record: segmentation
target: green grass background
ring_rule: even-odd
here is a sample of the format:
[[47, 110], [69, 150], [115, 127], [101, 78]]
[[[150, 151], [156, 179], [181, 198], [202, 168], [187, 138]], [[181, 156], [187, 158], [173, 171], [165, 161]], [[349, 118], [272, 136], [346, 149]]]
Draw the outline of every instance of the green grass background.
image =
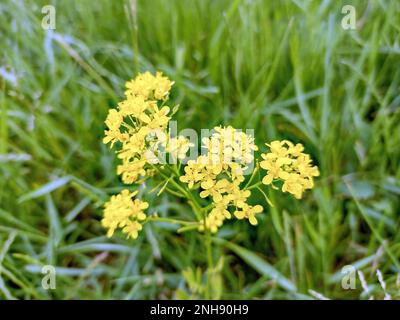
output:
[[[177, 117], [179, 128], [209, 128], [221, 124], [254, 129], [258, 144], [284, 138], [303, 143], [322, 171], [315, 186], [300, 202], [288, 195], [273, 191], [268, 193], [276, 206], [268, 207], [262, 196], [254, 192], [252, 200], [267, 207], [256, 229], [243, 222], [228, 222], [217, 237], [227, 240], [214, 243], [214, 258], [220, 262], [222, 298], [311, 299], [310, 289], [332, 298], [347, 299], [367, 298], [358, 280], [356, 290], [342, 290], [340, 269], [349, 263], [362, 270], [376, 298], [384, 296], [375, 276], [376, 268], [381, 269], [392, 297], [400, 297], [396, 281], [400, 266], [400, 189], [399, 62], [400, 2], [393, 0], [351, 1], [171, 0], [139, 0], [136, 7], [136, 24], [132, 12], [134, 1], [6, 1], [0, 3], [0, 299], [137, 299], [190, 297], [190, 291], [181, 271], [206, 267], [206, 257], [198, 232], [177, 235], [175, 226], [163, 223], [147, 225], [136, 242], [118, 236], [108, 240], [100, 224], [103, 201], [123, 187], [115, 172], [116, 156], [101, 143], [107, 111], [122, 98], [124, 82], [134, 76], [138, 70], [161, 70], [176, 82], [171, 97], [172, 103], [181, 104]], [[191, 216], [189, 205], [164, 195], [151, 201], [150, 214]], [[41, 29], [41, 6], [52, 3], [56, 9], [56, 29], [52, 32]], [[343, 30], [341, 9], [344, 4], [353, 4], [357, 11], [357, 30]], [[54, 290], [43, 290], [41, 268], [48, 264], [56, 266], [58, 287]]]

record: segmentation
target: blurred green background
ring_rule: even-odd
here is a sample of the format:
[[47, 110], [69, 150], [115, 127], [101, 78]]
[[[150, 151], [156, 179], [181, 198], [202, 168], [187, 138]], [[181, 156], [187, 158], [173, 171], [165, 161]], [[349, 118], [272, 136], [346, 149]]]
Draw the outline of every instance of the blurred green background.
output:
[[[389, 293], [399, 299], [400, 217], [400, 130], [399, 121], [400, 89], [400, 1], [229, 0], [75, 1], [17, 1], [5, 0], [0, 5], [0, 299], [138, 299], [195, 297], [196, 282], [188, 271], [206, 267], [205, 253], [198, 233], [177, 234], [175, 226], [163, 223], [147, 224], [136, 242], [116, 236], [108, 240], [100, 223], [103, 201], [123, 187], [115, 171], [117, 158], [102, 142], [105, 115], [122, 98], [124, 82], [134, 77], [138, 70], [162, 71], [175, 82], [171, 97], [171, 103], [182, 105], [176, 116], [180, 128], [209, 128], [221, 124], [254, 129], [258, 144], [284, 138], [303, 143], [322, 171], [315, 188], [299, 202], [289, 195], [273, 191], [268, 192], [275, 206], [269, 208], [261, 196], [254, 194], [253, 200], [267, 207], [256, 229], [243, 222], [227, 222], [218, 235], [228, 242], [214, 244], [215, 259], [219, 259], [221, 281], [215, 284], [225, 299], [313, 299], [311, 289], [333, 299], [367, 299], [358, 280], [356, 290], [343, 290], [341, 268], [349, 263], [362, 270], [375, 298], [384, 297], [374, 272], [379, 268], [384, 275]], [[190, 216], [190, 206], [164, 195], [151, 201], [150, 214]], [[341, 9], [346, 3], [356, 7], [357, 30], [343, 30]], [[45, 290], [41, 287], [43, 265], [54, 265], [57, 272], [57, 289]], [[52, 4], [56, 10], [56, 30], [44, 30], [41, 26], [42, 6]]]

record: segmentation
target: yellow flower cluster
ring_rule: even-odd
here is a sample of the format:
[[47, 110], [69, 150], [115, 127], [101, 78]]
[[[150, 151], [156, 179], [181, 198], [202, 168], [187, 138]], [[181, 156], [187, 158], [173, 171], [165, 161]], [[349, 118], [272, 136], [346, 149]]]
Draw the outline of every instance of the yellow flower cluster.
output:
[[146, 100], [150, 99], [163, 100], [167, 99], [172, 86], [174, 82], [171, 82], [167, 77], [163, 77], [161, 72], [157, 72], [154, 77], [150, 72], [146, 72], [139, 75], [134, 79], [126, 83], [126, 88], [125, 95], [128, 97], [135, 97], [139, 96], [144, 98]]
[[234, 162], [239, 164], [243, 167], [244, 171], [253, 160], [253, 152], [259, 149], [254, 143], [254, 139], [253, 137], [235, 129], [231, 126], [225, 127], [214, 127], [214, 133], [208, 138], [204, 138], [202, 140], [204, 147], [208, 152], [208, 156], [212, 163], [218, 163], [228, 165]]
[[157, 101], [161, 100], [165, 101], [168, 97], [169, 91], [173, 83], [159, 73], [154, 76], [151, 73], [147, 72], [139, 75], [134, 79], [126, 83], [127, 90], [125, 92], [126, 99], [118, 104], [118, 109], [110, 109], [106, 120], [106, 124], [108, 128], [105, 132], [104, 144], [111, 142], [111, 147], [117, 142], [121, 143], [121, 148], [118, 152], [118, 158], [122, 159], [122, 164], [118, 166], [117, 173], [122, 176], [123, 182], [130, 184], [136, 182], [140, 176], [144, 176], [146, 173], [145, 165], [152, 160], [148, 155], [158, 156], [152, 152], [148, 152], [156, 150], [160, 141], [156, 139], [148, 141], [148, 136], [156, 132], [157, 136], [161, 136], [160, 132], [165, 135], [166, 128], [170, 119], [168, 115], [171, 109], [167, 106], [158, 107]]
[[215, 132], [208, 138], [203, 138], [203, 146], [207, 151], [205, 155], [201, 155], [195, 160], [190, 160], [184, 169], [185, 173], [179, 180], [188, 184], [189, 188], [197, 187], [201, 187], [200, 197], [205, 198], [210, 197], [213, 201], [211, 210], [205, 219], [200, 222], [199, 229], [201, 232], [207, 229], [215, 233], [222, 226], [224, 219], [231, 219], [230, 207], [234, 208], [234, 216], [239, 219], [247, 218], [252, 225], [256, 225], [257, 221], [254, 215], [263, 211], [262, 206], [250, 206], [246, 201], [252, 192], [240, 188], [240, 184], [244, 181], [244, 177], [243, 173], [247, 166], [253, 159], [253, 151], [258, 149], [252, 137], [229, 126], [230, 127], [218, 127], [214, 128]]
[[176, 159], [183, 160], [186, 156], [190, 148], [194, 146], [194, 144], [189, 141], [186, 137], [180, 136], [179, 136], [171, 138], [171, 136], [165, 146], [167, 152], [176, 160]]
[[[145, 176], [149, 169], [145, 164], [155, 164], [160, 162], [158, 158], [162, 150], [171, 151], [171, 155], [181, 159], [185, 157], [186, 153], [192, 144], [185, 138], [181, 136], [173, 138], [170, 138], [167, 132], [167, 127], [170, 120], [170, 107], [162, 105], [168, 98], [169, 92], [173, 84], [168, 78], [157, 72], [155, 76], [148, 72], [139, 75], [134, 79], [126, 83], [125, 100], [119, 103], [117, 109], [110, 109], [107, 118], [105, 122], [108, 128], [105, 132], [104, 143], [111, 143], [111, 147], [118, 142], [121, 146], [118, 151], [118, 158], [122, 159], [122, 164], [118, 166], [117, 173], [122, 176], [123, 183], [131, 184], [137, 181], [141, 176]], [[159, 100], [163, 102], [161, 107], [158, 104]]]
[[122, 232], [127, 234], [130, 238], [136, 239], [140, 230], [143, 228], [140, 222], [145, 220], [146, 216], [143, 210], [148, 208], [148, 203], [138, 199], [132, 200], [132, 199], [138, 192], [132, 192], [132, 193], [125, 189], [120, 194], [111, 196], [110, 200], [105, 204], [104, 211], [104, 215], [102, 222], [103, 227], [108, 228], [107, 236], [111, 237], [117, 228], [122, 228]]
[[[150, 165], [159, 163], [159, 157], [162, 151], [170, 151], [172, 156], [180, 159], [184, 158], [190, 146], [192, 146], [186, 138], [180, 136], [173, 138], [169, 137], [167, 127], [170, 120], [170, 108], [164, 104], [168, 98], [173, 83], [159, 72], [154, 75], [146, 71], [126, 83], [125, 100], [119, 103], [117, 109], [110, 109], [105, 122], [107, 128], [103, 142], [107, 144], [111, 142], [111, 147], [117, 144], [118, 148], [117, 153], [122, 162], [117, 168], [117, 173], [122, 176], [122, 181], [127, 184], [137, 183], [140, 177], [152, 175], [153, 171]], [[136, 238], [138, 232], [141, 228], [139, 221], [145, 218], [144, 214], [139, 212], [137, 208], [144, 209], [146, 203], [136, 199], [131, 206], [131, 195], [125, 192], [112, 197], [105, 207], [103, 225], [109, 229], [108, 235], [112, 235], [116, 227], [121, 227], [131, 238]], [[128, 217], [137, 214], [137, 219], [131, 221]]]
[[[257, 215], [263, 211], [262, 205], [249, 205], [248, 200], [251, 195], [250, 189], [258, 188], [261, 183], [274, 186], [274, 181], [282, 181], [282, 191], [291, 193], [300, 200], [304, 191], [313, 187], [313, 178], [319, 175], [318, 167], [312, 165], [311, 157], [303, 152], [303, 146], [286, 140], [272, 142], [266, 145], [270, 148], [270, 152], [262, 154], [261, 168], [267, 171], [261, 182], [250, 185], [254, 176], [255, 171], [244, 188], [240, 186], [245, 180], [244, 175], [254, 161], [254, 151], [258, 150], [253, 137], [230, 126], [226, 127], [214, 127], [214, 132], [208, 137], [202, 139], [202, 154], [194, 160], [189, 160], [178, 180], [188, 185], [183, 188], [173, 179], [166, 176], [170, 174], [179, 175], [180, 165], [162, 175], [167, 178], [164, 188], [174, 194], [179, 190], [180, 194], [193, 201], [193, 207], [205, 216], [198, 216], [198, 230], [216, 232], [223, 224], [225, 220], [234, 217], [240, 220], [247, 219], [252, 226], [258, 224]], [[116, 108], [109, 110], [105, 123], [107, 128], [103, 142], [117, 147], [118, 158], [123, 161], [116, 169], [125, 184], [139, 183], [159, 170], [155, 165], [160, 164], [165, 159], [160, 157], [169, 154], [171, 164], [182, 162], [190, 148], [194, 146], [188, 139], [182, 136], [170, 137], [168, 130], [168, 125], [171, 118], [170, 108], [166, 104], [173, 82], [158, 72], [154, 75], [146, 71], [126, 83], [125, 98]], [[142, 223], [147, 219], [144, 210], [148, 208], [148, 203], [139, 199], [133, 199], [137, 192], [124, 191], [111, 197], [104, 207], [103, 226], [108, 229], [107, 235], [111, 237], [117, 228], [121, 228], [122, 232], [135, 239], [142, 228]], [[211, 203], [200, 210], [200, 205], [187, 188], [199, 190], [199, 196], [204, 199], [210, 199]], [[173, 185], [169, 190], [168, 181]]]
[[267, 174], [263, 178], [262, 183], [267, 185], [271, 184], [276, 180], [283, 180], [282, 191], [284, 192], [288, 192], [294, 195], [297, 199], [301, 199], [303, 193], [306, 189], [310, 189], [314, 186], [313, 177], [319, 176], [319, 171], [317, 167], [312, 165], [312, 161], [309, 155], [302, 152], [304, 148], [302, 144], [298, 144], [294, 145], [292, 142], [285, 140], [281, 141], [274, 141], [266, 145], [270, 148], [270, 152], [261, 155], [263, 159], [260, 163], [261, 168], [267, 170]]

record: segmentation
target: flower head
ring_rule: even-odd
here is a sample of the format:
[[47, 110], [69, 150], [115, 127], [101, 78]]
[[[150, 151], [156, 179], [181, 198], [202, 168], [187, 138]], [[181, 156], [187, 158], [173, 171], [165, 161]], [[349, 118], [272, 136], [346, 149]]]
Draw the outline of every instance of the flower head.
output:
[[112, 147], [115, 142], [123, 142], [129, 139], [129, 135], [125, 133], [121, 133], [120, 128], [121, 125], [123, 121], [123, 117], [122, 115], [118, 110], [114, 109], [110, 109], [106, 119], [105, 123], [109, 130], [105, 130], [105, 136], [102, 142], [106, 144], [110, 142]]
[[148, 208], [148, 203], [137, 199], [133, 200], [132, 198], [138, 193], [133, 191], [132, 193], [125, 189], [120, 194], [111, 196], [110, 200], [104, 205], [104, 216], [102, 220], [102, 225], [108, 229], [107, 236], [111, 237], [117, 228], [121, 228], [123, 232], [133, 239], [137, 239], [138, 233], [142, 228], [140, 221], [146, 220], [146, 216], [143, 210]]
[[227, 165], [233, 163], [238, 163], [244, 167], [253, 161], [253, 152], [258, 149], [254, 142], [254, 137], [237, 130], [230, 126], [224, 127], [219, 126], [214, 128], [214, 132], [209, 138], [205, 138], [202, 140], [203, 144], [203, 148], [207, 149], [209, 159], [214, 163], [219, 163], [223, 165]]
[[260, 205], [250, 206], [252, 205], [245, 204], [240, 210], [236, 210], [234, 213], [235, 217], [239, 219], [243, 219], [245, 218], [249, 220], [250, 224], [255, 225], [259, 224], [256, 218], [255, 215], [262, 212], [264, 208]]
[[[118, 104], [118, 109], [110, 109], [107, 118], [105, 122], [108, 128], [105, 132], [104, 143], [111, 143], [111, 147], [117, 142], [119, 143], [118, 158], [122, 159], [122, 164], [118, 166], [117, 173], [121, 175], [123, 182], [130, 184], [135, 182], [150, 169], [148, 165], [159, 163], [158, 155], [158, 147], [164, 146], [168, 136], [167, 127], [170, 120], [169, 114], [170, 108], [164, 105], [160, 106], [157, 104], [160, 99], [164, 103], [168, 98], [169, 92], [173, 84], [170, 80], [159, 72], [153, 75], [148, 71], [139, 75], [134, 79], [126, 83], [125, 99]], [[178, 153], [179, 158], [186, 150], [186, 144], [181, 140], [179, 140]]]
[[185, 158], [187, 153], [188, 152], [190, 148], [194, 146], [195, 145], [188, 140], [188, 139], [183, 136], [176, 136], [178, 137], [171, 138], [169, 139], [166, 150], [169, 152], [174, 159], [179, 159], [181, 160]]
[[153, 98], [159, 100], [167, 100], [169, 92], [173, 84], [168, 78], [163, 76], [161, 72], [157, 72], [155, 76], [148, 72], [140, 74], [133, 80], [127, 82], [126, 85], [127, 90], [125, 92], [125, 96], [141, 96], [145, 99]]
[[[111, 143], [112, 148], [116, 143], [118, 147], [118, 158], [123, 161], [117, 168], [117, 173], [122, 176], [122, 182], [129, 184], [137, 182], [142, 176], [154, 174], [151, 165], [157, 163], [157, 148], [165, 143], [167, 134], [166, 129], [170, 119], [169, 114], [170, 108], [163, 103], [167, 100], [173, 83], [159, 72], [154, 75], [148, 72], [139, 75], [134, 79], [126, 83], [125, 100], [121, 101], [116, 109], [110, 109], [105, 122], [107, 129], [103, 140], [105, 144]], [[108, 229], [108, 236], [111, 236], [118, 227], [131, 238], [136, 238], [142, 227], [141, 223], [146, 217], [143, 211], [148, 207], [148, 203], [137, 199], [131, 200], [136, 193], [131, 193], [127, 190], [123, 190], [120, 194], [112, 196], [109, 201], [105, 204], [102, 225]], [[181, 156], [185, 147], [184, 143], [180, 141], [177, 155]]]
[[202, 231], [206, 228], [212, 232], [217, 232], [219, 228], [223, 225], [224, 220], [231, 218], [230, 208], [236, 212], [235, 217], [248, 217], [250, 223], [255, 224], [256, 220], [254, 216], [258, 211], [261, 206], [252, 207], [248, 205], [247, 200], [251, 193], [249, 190], [241, 189], [240, 185], [244, 180], [244, 171], [253, 159], [253, 153], [257, 148], [252, 137], [229, 126], [230, 127], [215, 127], [215, 132], [208, 138], [203, 139], [203, 148], [207, 150], [206, 154], [200, 156], [195, 160], [190, 160], [184, 169], [185, 173], [179, 180], [188, 184], [189, 188], [200, 187], [200, 198], [209, 198], [213, 201], [211, 210], [206, 217], [201, 222], [198, 229]]
[[198, 182], [202, 181], [204, 176], [203, 170], [204, 166], [199, 159], [193, 160], [189, 160], [187, 164], [184, 169], [185, 174], [184, 175], [180, 177], [180, 181], [188, 184], [189, 189], [193, 188], [194, 185]]
[[260, 167], [266, 170], [267, 174], [262, 178], [262, 183], [267, 185], [271, 184], [276, 180], [283, 180], [282, 191], [284, 192], [288, 192], [294, 195], [297, 199], [301, 199], [302, 195], [304, 191], [313, 187], [313, 177], [319, 176], [319, 172], [318, 167], [312, 165], [312, 161], [309, 155], [302, 152], [304, 148], [302, 144], [298, 144], [294, 145], [292, 142], [285, 140], [281, 141], [274, 141], [266, 145], [270, 148], [270, 152], [262, 154], [263, 161], [260, 162]]

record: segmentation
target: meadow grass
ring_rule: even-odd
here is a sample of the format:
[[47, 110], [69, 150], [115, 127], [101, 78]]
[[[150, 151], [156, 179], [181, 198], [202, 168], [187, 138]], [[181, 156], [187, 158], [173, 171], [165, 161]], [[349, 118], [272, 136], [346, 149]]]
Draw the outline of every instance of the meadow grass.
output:
[[[352, 264], [364, 272], [373, 294], [378, 298], [384, 295], [374, 274], [381, 269], [392, 297], [400, 297], [396, 281], [400, 268], [400, 190], [399, 61], [400, 3], [394, 0], [350, 1], [173, 0], [131, 1], [5, 1], [0, 4], [0, 297], [8, 299], [118, 299], [189, 298], [188, 278], [195, 278], [195, 268], [205, 270], [207, 258], [197, 233], [176, 234], [176, 226], [166, 223], [148, 224], [136, 241], [115, 237], [107, 239], [100, 222], [104, 200], [124, 187], [115, 173], [116, 157], [102, 142], [105, 115], [122, 98], [124, 82], [140, 71], [160, 70], [176, 82], [170, 99], [181, 107], [176, 115], [179, 128], [210, 128], [219, 124], [254, 129], [257, 144], [284, 138], [303, 143], [322, 171], [315, 186], [301, 201], [272, 190], [268, 194], [275, 207], [268, 207], [262, 194], [254, 193], [251, 198], [267, 207], [256, 228], [240, 223], [227, 223], [214, 240], [214, 258], [219, 264], [216, 298], [309, 299], [311, 289], [330, 298], [349, 299], [366, 298], [358, 281], [356, 290], [344, 290], [341, 285], [341, 267]], [[190, 206], [166, 195], [152, 198], [150, 210], [162, 216], [191, 216]], [[353, 4], [357, 11], [357, 30], [344, 30], [341, 26], [343, 4]], [[41, 29], [41, 7], [50, 3], [56, 7], [56, 30]], [[57, 290], [43, 290], [41, 268], [48, 264], [57, 267]]]

